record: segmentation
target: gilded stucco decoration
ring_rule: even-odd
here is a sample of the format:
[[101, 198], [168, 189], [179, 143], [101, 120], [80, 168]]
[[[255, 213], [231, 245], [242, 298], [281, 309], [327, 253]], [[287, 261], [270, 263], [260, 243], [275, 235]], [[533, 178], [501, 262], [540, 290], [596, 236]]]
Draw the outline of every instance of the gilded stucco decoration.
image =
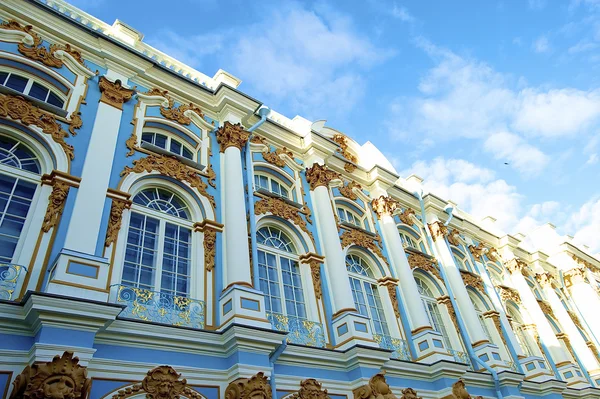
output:
[[341, 179], [340, 175], [336, 172], [328, 169], [326, 166], [315, 163], [309, 168], [306, 168], [306, 177], [309, 184], [311, 190], [315, 190], [318, 186], [323, 186], [327, 187], [332, 180], [337, 180]]
[[226, 121], [223, 126], [219, 127], [216, 133], [217, 137], [217, 141], [220, 146], [220, 152], [225, 152], [226, 148], [233, 147], [238, 148], [240, 151], [244, 147], [250, 136], [250, 133], [246, 131], [240, 123], [234, 124]]
[[586, 269], [583, 267], [578, 267], [567, 270], [563, 275], [566, 287], [570, 287], [574, 284], [580, 282], [586, 282]]
[[321, 272], [321, 265], [324, 261], [323, 257], [313, 253], [308, 253], [300, 256], [299, 259], [300, 263], [307, 264], [309, 265], [315, 293], [317, 300], [321, 299], [322, 295]]
[[387, 382], [385, 378], [385, 370], [376, 374], [370, 378], [369, 383], [359, 387], [353, 390], [354, 399], [398, 399], [393, 393]]
[[68, 183], [60, 180], [52, 180], [52, 190], [49, 196], [49, 201], [44, 218], [42, 226], [42, 231], [46, 233], [51, 229], [57, 226], [63, 213], [70, 186]]
[[537, 299], [537, 302], [540, 308], [544, 314], [549, 316], [553, 318], [555, 318], [552, 308], [549, 303], [543, 300]]
[[371, 204], [374, 211], [379, 219], [385, 216], [391, 216], [395, 212], [399, 205], [398, 201], [388, 196], [381, 196], [372, 200]]
[[418, 268], [423, 270], [433, 275], [442, 281], [441, 275], [439, 270], [436, 265], [435, 260], [422, 254], [418, 253], [414, 253], [410, 252], [408, 255], [408, 262], [411, 269]]
[[479, 243], [477, 246], [469, 245], [468, 248], [471, 253], [477, 262], [478, 261], [482, 261], [483, 256], [486, 254], [487, 250], [483, 243]]
[[207, 192], [207, 184], [203, 182], [198, 173], [193, 169], [179, 161], [177, 158], [163, 155], [151, 155], [133, 161], [133, 168], [126, 166], [120, 174], [121, 178], [131, 173], [140, 173], [145, 172], [150, 173], [156, 171], [163, 175], [171, 177], [182, 182], [186, 182], [192, 187], [198, 190], [198, 192], [209, 200], [213, 208], [216, 208], [215, 198]]
[[339, 188], [340, 194], [345, 197], [352, 200], [356, 200], [358, 197], [356, 193], [355, 193], [353, 189], [355, 188], [359, 190], [363, 189], [362, 188], [361, 185], [357, 183], [354, 181], [349, 181], [343, 186]]
[[81, 117], [81, 112], [77, 111], [71, 114], [69, 120], [69, 125], [68, 129], [72, 136], [76, 136], [77, 134], [78, 133], [74, 130], [76, 129], [80, 129], [83, 125], [83, 121]]
[[145, 392], [147, 399], [177, 399], [184, 397], [191, 399], [203, 399], [203, 396], [194, 389], [188, 385], [186, 379], [181, 379], [181, 374], [178, 374], [171, 366], [163, 365], [154, 368], [148, 371], [141, 383], [137, 383], [120, 390], [112, 396], [112, 399], [125, 399], [129, 397], [136, 396]]
[[169, 96], [167, 91], [161, 91], [158, 89], [153, 89], [146, 94], [151, 95], [159, 95], [166, 98], [168, 102], [168, 107], [160, 106], [160, 111], [161, 115], [168, 119], [173, 120], [183, 125], [189, 125], [192, 123], [192, 119], [184, 114], [189, 111], [197, 114], [200, 118], [204, 118], [204, 114], [201, 109], [197, 106], [191, 103], [187, 104], [183, 104], [176, 108], [174, 99]]
[[507, 348], [509, 347], [505, 336], [502, 329], [500, 315], [497, 311], [491, 311], [483, 313], [484, 317], [492, 319], [493, 322], [497, 331], [501, 338], [504, 344]]
[[357, 163], [357, 157], [350, 152], [348, 144], [348, 139], [344, 134], [338, 133], [333, 135], [332, 140], [338, 144], [340, 148], [337, 150], [344, 158], [353, 163]]
[[259, 144], [263, 145], [268, 146], [267, 140], [263, 137], [255, 134], [251, 137], [250, 142], [254, 144]]
[[520, 272], [522, 275], [527, 276], [531, 274], [528, 265], [523, 260], [516, 258], [514, 258], [505, 263], [506, 268], [508, 269], [510, 273]]
[[344, 170], [348, 173], [353, 173], [357, 168], [358, 167], [354, 164], [349, 162], [346, 162], [344, 166]]
[[567, 312], [575, 325], [582, 331], [585, 331], [581, 323], [577, 314], [570, 310], [567, 310]]
[[572, 255], [572, 259], [577, 263], [582, 266], [594, 272], [600, 272], [600, 268], [599, 268], [591, 263], [592, 262], [588, 262], [583, 259], [576, 256], [577, 255]]
[[409, 387], [402, 390], [402, 397], [401, 395], [400, 399], [422, 399], [422, 397], [418, 396], [417, 391], [414, 389]]
[[547, 286], [548, 285], [552, 286], [556, 281], [554, 277], [551, 273], [547, 272], [543, 273], [539, 273], [535, 275], [536, 281], [543, 287]]
[[446, 226], [444, 226], [442, 222], [438, 221], [428, 224], [428, 227], [430, 231], [432, 237], [435, 242], [436, 240], [444, 237], [448, 234], [448, 230]]
[[26, 366], [24, 370], [17, 376], [13, 383], [13, 390], [9, 399], [85, 399], [88, 397], [91, 385], [91, 380], [87, 376], [87, 368], [80, 365], [78, 358], [73, 356], [73, 352], [65, 351], [62, 356], [56, 355], [51, 362], [37, 362], [30, 366]]
[[293, 394], [288, 398], [293, 399], [330, 399], [326, 389], [324, 391], [322, 388], [322, 384], [315, 379], [311, 378], [301, 381], [300, 386], [301, 386], [298, 392]]
[[216, 248], [217, 232], [221, 232], [224, 226], [208, 219], [203, 221], [204, 222], [194, 223], [194, 231], [198, 231], [203, 233], [203, 242], [204, 258], [205, 270], [209, 272], [214, 271], [216, 252]]
[[495, 247], [490, 247], [487, 254], [486, 254], [488, 258], [489, 259], [493, 262], [497, 262], [502, 260], [502, 258]]
[[540, 351], [540, 353], [544, 353], [544, 351], [540, 338], [539, 333], [535, 324], [526, 324], [521, 326], [524, 331], [530, 331], [532, 336], [538, 347]]
[[118, 79], [112, 82], [102, 75], [99, 80], [99, 89], [101, 93], [100, 103], [102, 102], [121, 110], [123, 109], [123, 104], [129, 101], [135, 93], [135, 89], [128, 89], [122, 86], [122, 82]]
[[262, 152], [263, 159], [267, 162], [275, 165], [279, 167], [285, 167], [285, 161], [282, 157], [284, 155], [292, 159], [294, 158], [292, 152], [285, 147], [282, 148], [278, 148], [273, 151], [266, 151], [268, 150]]
[[358, 229], [352, 228], [348, 226], [341, 226], [345, 230], [340, 237], [342, 246], [344, 248], [354, 244], [364, 248], [373, 252], [382, 260], [387, 262], [382, 252], [382, 243], [380, 235], [371, 235]]
[[462, 241], [460, 237], [460, 231], [455, 228], [450, 231], [446, 231], [447, 236], [446, 237], [448, 241], [451, 245], [458, 246], [460, 245]]
[[499, 285], [495, 287], [498, 291], [503, 302], [509, 301], [509, 300], [517, 304], [520, 304], [521, 302], [520, 296], [517, 290], [503, 285]]
[[52, 138], [54, 142], [58, 143], [63, 149], [65, 153], [70, 160], [74, 160], [74, 148], [65, 142], [65, 138], [70, 136], [57, 121], [55, 116], [35, 106], [20, 96], [15, 96], [4, 94], [0, 94], [0, 117], [4, 118], [9, 117], [14, 120], [19, 120], [26, 125], [33, 125], [41, 129], [43, 133], [49, 134]]
[[572, 346], [570, 340], [566, 334], [562, 333], [558, 333], [557, 335], [556, 333], [556, 338], [563, 341], [569, 352], [574, 360], [577, 359], [577, 358], [574, 351]]
[[481, 396], [474, 397], [469, 394], [466, 388], [464, 381], [460, 378], [457, 382], [452, 385], [452, 393], [453, 399], [483, 399], [483, 397]]
[[598, 361], [600, 361], [600, 353], [597, 349], [594, 343], [590, 342], [592, 341], [587, 341], [586, 344], [592, 352]]
[[466, 286], [470, 286], [474, 288], [478, 291], [482, 293], [485, 293], [483, 281], [479, 275], [470, 272], [465, 270], [460, 270], [460, 273], [463, 281]]
[[116, 243], [119, 232], [121, 228], [122, 222], [122, 216], [125, 209], [130, 209], [132, 202], [131, 200], [127, 200], [115, 198], [113, 198], [112, 201], [109, 218], [104, 247], [108, 247], [112, 244]]
[[226, 389], [225, 394], [225, 399], [272, 399], [271, 387], [266, 376], [265, 376], [263, 372], [260, 372], [250, 378], [239, 378], [229, 384]]
[[301, 216], [301, 210], [279, 198], [267, 197], [256, 202], [254, 208], [255, 215], [260, 215], [268, 213], [286, 220], [290, 221], [296, 225], [303, 231], [310, 236], [311, 239], [314, 243], [314, 238], [312, 233], [308, 228], [306, 221]]
[[456, 313], [449, 296], [446, 295], [441, 297], [437, 298], [437, 302], [446, 306], [447, 308], [448, 313], [454, 325], [458, 332], [460, 330], [457, 319], [457, 317]]
[[404, 224], [411, 226], [414, 224], [415, 211], [410, 208], [408, 208], [404, 210], [399, 214], [400, 221]]
[[394, 278], [388, 277], [387, 276], [377, 281], [379, 284], [386, 287], [388, 291], [393, 307], [395, 315], [398, 319], [400, 316], [400, 310], [399, 305], [396, 288], [399, 280]]

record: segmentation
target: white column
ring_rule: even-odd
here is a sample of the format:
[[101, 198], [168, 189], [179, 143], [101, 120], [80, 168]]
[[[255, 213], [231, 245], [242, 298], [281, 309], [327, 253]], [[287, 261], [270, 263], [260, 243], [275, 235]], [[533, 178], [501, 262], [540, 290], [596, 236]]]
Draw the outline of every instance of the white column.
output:
[[[600, 339], [600, 319], [599, 315], [600, 305], [600, 300], [594, 289], [585, 279], [585, 269], [581, 268], [575, 268], [565, 272], [565, 280], [572, 285], [569, 288], [572, 300], [574, 301], [584, 320], [593, 334], [595, 335], [596, 339]], [[593, 337], [589, 338], [593, 341]]]
[[121, 119], [123, 103], [128, 101], [133, 94], [133, 90], [125, 89], [118, 80], [114, 83], [101, 76], [99, 86], [102, 94], [92, 130], [81, 177], [82, 179], [77, 194], [65, 241], [65, 248], [89, 254], [94, 254], [99, 234], [105, 200], [112, 166]]

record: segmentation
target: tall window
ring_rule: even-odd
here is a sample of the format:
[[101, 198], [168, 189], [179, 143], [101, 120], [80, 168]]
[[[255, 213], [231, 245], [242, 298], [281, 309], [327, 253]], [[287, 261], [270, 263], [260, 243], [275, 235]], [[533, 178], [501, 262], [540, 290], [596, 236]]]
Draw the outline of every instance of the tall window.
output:
[[24, 94], [30, 96], [57, 107], [62, 108], [64, 104], [64, 100], [55, 92], [51, 90], [44, 85], [32, 79], [10, 71], [0, 71], [0, 85], [7, 87]]
[[270, 176], [256, 174], [254, 177], [255, 187], [257, 189], [261, 188], [279, 196], [289, 199], [291, 199], [289, 191], [285, 186]]
[[12, 263], [16, 248], [40, 178], [41, 169], [38, 159], [30, 149], [18, 140], [0, 135], [0, 262]]
[[442, 335], [446, 349], [452, 349], [447, 330], [445, 326], [438, 307], [438, 304], [431, 290], [421, 278], [414, 276], [420, 296], [421, 294], [421, 299], [425, 308], [432, 327]]
[[511, 319], [511, 326], [515, 334], [515, 336], [521, 348], [525, 355], [529, 357], [534, 355], [532, 350], [527, 339], [526, 334], [523, 328], [523, 323], [521, 318], [512, 308], [508, 307], [507, 312]]
[[485, 322], [485, 320], [483, 314], [485, 310], [482, 305], [480, 299], [475, 297], [475, 295], [471, 292], [469, 291], [468, 293], [471, 300], [473, 304], [478, 318], [482, 328], [487, 338], [490, 342], [493, 342], [490, 332]]
[[191, 245], [191, 222], [189, 218], [189, 211], [182, 199], [169, 191], [159, 188], [150, 188], [142, 191], [133, 198], [133, 203], [129, 226], [122, 279], [122, 284], [139, 288], [186, 297], [190, 295]]
[[350, 280], [354, 302], [355, 305], [360, 314], [369, 317], [373, 333], [376, 334], [389, 336], [389, 331], [375, 280], [365, 260], [361, 257], [351, 254], [346, 257], [346, 265]]
[[281, 230], [271, 227], [262, 227], [257, 232], [259, 274], [260, 288], [264, 293], [267, 313], [275, 313], [295, 317], [306, 318], [305, 304], [296, 250], [291, 240]]

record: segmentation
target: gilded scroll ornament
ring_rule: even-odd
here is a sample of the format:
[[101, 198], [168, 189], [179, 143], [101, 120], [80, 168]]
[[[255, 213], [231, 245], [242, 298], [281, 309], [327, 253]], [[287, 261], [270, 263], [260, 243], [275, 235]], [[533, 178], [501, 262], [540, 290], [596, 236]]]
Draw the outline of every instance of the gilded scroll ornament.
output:
[[448, 313], [454, 325], [458, 332], [460, 330], [457, 319], [457, 317], [456, 313], [449, 296], [446, 296], [448, 295], [437, 298], [437, 302], [440, 304], [444, 304], [447, 308]]
[[373, 236], [366, 233], [360, 230], [351, 227], [343, 226], [343, 228], [345, 231], [341, 236], [341, 242], [343, 249], [351, 245], [357, 245], [373, 252], [381, 259], [387, 263], [386, 259], [383, 255], [381, 247], [382, 247], [381, 237], [378, 235]]
[[523, 261], [522, 260], [517, 258], [514, 258], [505, 263], [506, 268], [512, 273], [519, 272], [525, 276], [529, 275], [530, 274], [528, 265]]
[[495, 287], [498, 291], [503, 302], [509, 301], [509, 300], [517, 304], [520, 304], [521, 302], [520, 296], [517, 290], [503, 285], [499, 285]]
[[438, 221], [428, 224], [428, 227], [430, 231], [432, 237], [434, 241], [435, 241], [446, 236], [448, 231], [447, 227], [443, 225], [444, 224], [439, 221]]
[[397, 288], [398, 279], [388, 278], [390, 277], [384, 277], [378, 281], [379, 284], [384, 286], [387, 288], [393, 307], [395, 315], [398, 319], [400, 317], [400, 313], [398, 300], [396, 286]]
[[49, 197], [49, 203], [44, 218], [42, 226], [42, 231], [47, 232], [52, 228], [57, 226], [63, 213], [70, 186], [66, 182], [59, 180], [53, 180], [52, 183], [53, 187]]
[[203, 182], [198, 173], [191, 168], [179, 161], [177, 158], [163, 155], [151, 155], [133, 161], [133, 168], [126, 166], [120, 174], [121, 178], [131, 173], [140, 173], [145, 172], [150, 173], [156, 171], [162, 174], [173, 178], [182, 182], [186, 182], [192, 187], [198, 190], [198, 192], [209, 200], [214, 209], [216, 205], [214, 197], [207, 192], [207, 184]]
[[256, 134], [251, 137], [250, 142], [254, 144], [259, 144], [263, 145], [268, 146], [268, 144], [265, 138]]
[[486, 254], [487, 250], [483, 243], [479, 243], [477, 246], [469, 245], [468, 248], [471, 253], [475, 259], [477, 261], [481, 261], [484, 255]]
[[[51, 45], [50, 48], [50, 53], [53, 54], [57, 51], [61, 50], [62, 51], [66, 53], [71, 55], [78, 63], [86, 68], [88, 68], [87, 67], [84, 62], [82, 55], [80, 51], [74, 48], [68, 43], [64, 44], [66, 45], [55, 44]], [[61, 62], [62, 64], [62, 59]]]
[[337, 150], [344, 158], [353, 163], [357, 163], [357, 157], [350, 152], [348, 144], [348, 139], [344, 134], [338, 133], [333, 135], [332, 140], [337, 143], [341, 147]]
[[285, 161], [282, 157], [283, 155], [287, 156], [293, 160], [293, 153], [285, 147], [282, 148], [279, 148], [273, 151], [263, 151], [262, 154], [264, 160], [279, 167], [285, 167]]
[[52, 45], [49, 50], [43, 46], [42, 39], [39, 35], [33, 32], [33, 27], [29, 25], [24, 26], [13, 20], [3, 23], [0, 27], [4, 29], [21, 31], [31, 36], [33, 40], [32, 46], [28, 46], [21, 42], [18, 45], [18, 49], [20, 53], [29, 58], [34, 60], [39, 61], [48, 66], [51, 67], [59, 68], [63, 66], [63, 61], [60, 59], [54, 56], [54, 51], [60, 48], [56, 45]]
[[546, 285], [552, 286], [556, 281], [551, 273], [547, 272], [543, 273], [539, 273], [535, 275], [536, 281], [543, 287], [548, 286]]
[[457, 382], [452, 385], [452, 393], [453, 399], [483, 399], [483, 397], [481, 396], [474, 397], [469, 394], [466, 388], [464, 381], [460, 378]]
[[340, 175], [336, 172], [328, 169], [326, 166], [315, 163], [310, 168], [306, 168], [306, 177], [309, 184], [311, 190], [315, 190], [318, 186], [323, 186], [327, 187], [332, 180], [341, 179]]
[[433, 259], [419, 253], [408, 253], [408, 262], [411, 269], [419, 268], [437, 277], [441, 281], [443, 281], [440, 272]]
[[138, 137], [134, 130], [129, 138], [125, 141], [126, 146], [129, 150], [126, 154], [127, 157], [133, 156], [137, 147], [137, 143]]
[[260, 372], [250, 378], [239, 378], [229, 384], [226, 389], [225, 394], [225, 399], [272, 399], [271, 387], [266, 376], [265, 376], [263, 372]]
[[399, 205], [398, 201], [388, 196], [381, 196], [372, 200], [371, 204], [374, 211], [380, 220], [383, 216], [391, 216], [395, 211]]
[[123, 109], [123, 104], [129, 101], [135, 93], [135, 90], [123, 87], [121, 81], [117, 79], [113, 82], [109, 81], [105, 76], [101, 76], [99, 80], [99, 88], [101, 95], [100, 102], [102, 102], [121, 110]]
[[87, 399], [91, 385], [91, 379], [87, 378], [87, 368], [78, 364], [79, 360], [77, 357], [73, 357], [73, 353], [65, 351], [62, 356], [56, 355], [51, 362], [37, 362], [30, 366], [26, 366], [24, 370], [18, 375], [13, 383], [13, 390], [9, 399]]
[[464, 270], [460, 270], [460, 273], [463, 281], [466, 286], [470, 286], [474, 288], [481, 293], [485, 293], [483, 282], [480, 276], [476, 274]]
[[260, 200], [255, 203], [254, 210], [255, 215], [260, 215], [270, 213], [275, 216], [277, 216], [285, 220], [289, 220], [296, 225], [303, 231], [310, 236], [311, 240], [315, 241], [312, 233], [308, 228], [305, 220], [301, 217], [301, 213], [299, 209], [278, 198], [267, 197]]
[[130, 208], [132, 203], [130, 200], [126, 200], [115, 198], [113, 198], [112, 201], [109, 218], [104, 247], [108, 247], [112, 244], [116, 243], [119, 232], [121, 228], [123, 211]]
[[246, 131], [240, 123], [234, 124], [226, 121], [223, 126], [219, 127], [216, 133], [217, 137], [217, 141], [220, 146], [220, 152], [225, 152], [226, 148], [233, 147], [238, 148], [240, 151], [245, 145], [249, 138], [250, 133]]
[[340, 188], [339, 189], [341, 195], [347, 198], [352, 200], [356, 200], [358, 197], [356, 193], [355, 193], [353, 189], [355, 188], [359, 190], [363, 189], [362, 188], [361, 185], [357, 183], [354, 181], [350, 181]]
[[69, 135], [56, 120], [55, 116], [35, 106], [20, 96], [16, 96], [0, 94], [0, 117], [4, 118], [9, 117], [14, 120], [19, 120], [26, 125], [34, 125], [41, 129], [43, 133], [51, 135], [52, 139], [62, 147], [65, 153], [70, 160], [74, 160], [74, 151], [73, 147], [65, 142], [65, 138], [69, 137]]
[[316, 298], [321, 299], [322, 295], [321, 272], [321, 265], [325, 259], [320, 256], [313, 253], [308, 253], [300, 256], [299, 259], [300, 263], [307, 264], [310, 266], [311, 274], [312, 279]]
[[387, 382], [385, 378], [385, 370], [376, 374], [370, 379], [368, 384], [364, 385], [353, 390], [354, 399], [398, 399], [393, 393]]
[[458, 246], [460, 245], [462, 241], [460, 237], [460, 231], [455, 228], [450, 231], [446, 231], [447, 236], [446, 237], [448, 241], [451, 245]]
[[175, 102], [174, 99], [169, 96], [167, 91], [162, 91], [159, 89], [154, 88], [147, 93], [149, 95], [159, 95], [168, 99], [168, 107], [160, 106], [160, 113], [166, 118], [177, 122], [184, 125], [191, 125], [192, 119], [184, 114], [188, 111], [196, 113], [200, 118], [204, 118], [204, 115], [201, 109], [195, 105], [191, 103], [177, 107], [174, 106]]
[[73, 113], [70, 117], [69, 121], [69, 125], [68, 129], [72, 136], [76, 136], [78, 132], [75, 132], [75, 129], [79, 129], [83, 126], [83, 121], [81, 117], [81, 112], [78, 111]]
[[354, 164], [349, 162], [346, 162], [344, 166], [344, 170], [348, 173], [353, 173], [357, 168], [358, 167]]
[[497, 262], [502, 260], [502, 258], [495, 247], [491, 247], [488, 251], [487, 256], [492, 262]]
[[300, 384], [301, 388], [297, 393], [292, 394], [289, 398], [292, 399], [330, 399], [326, 389], [324, 391], [322, 388], [322, 384], [315, 379], [310, 378], [310, 379], [303, 380]]
[[120, 390], [112, 396], [112, 399], [125, 399], [146, 392], [146, 399], [178, 399], [182, 396], [191, 399], [203, 399], [204, 397], [193, 388], [188, 385], [186, 379], [180, 379], [181, 375], [176, 372], [171, 366], [164, 365], [156, 367], [149, 371], [141, 383], [137, 383]]
[[400, 221], [404, 224], [411, 226], [414, 224], [415, 211], [414, 210], [410, 208], [406, 208], [406, 209], [402, 211], [399, 215]]

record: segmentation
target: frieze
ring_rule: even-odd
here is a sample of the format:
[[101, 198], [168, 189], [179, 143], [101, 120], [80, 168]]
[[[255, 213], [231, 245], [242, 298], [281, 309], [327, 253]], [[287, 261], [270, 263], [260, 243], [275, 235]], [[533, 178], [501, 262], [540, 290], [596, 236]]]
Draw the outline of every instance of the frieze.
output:
[[358, 197], [356, 193], [355, 193], [353, 189], [355, 188], [359, 190], [363, 189], [362, 188], [361, 185], [357, 183], [354, 181], [350, 181], [343, 186], [339, 188], [340, 194], [345, 197], [352, 200], [356, 200]]
[[353, 163], [357, 163], [357, 157], [350, 152], [348, 144], [348, 138], [344, 135], [340, 133], [333, 134], [332, 140], [337, 143], [341, 147], [337, 150], [344, 158]]
[[317, 300], [321, 299], [322, 295], [321, 272], [321, 265], [324, 261], [323, 257], [313, 253], [308, 253], [300, 256], [299, 259], [300, 263], [307, 264], [309, 265], [311, 271], [311, 275], [313, 283], [315, 294]]
[[225, 152], [226, 148], [233, 147], [238, 148], [240, 151], [245, 145], [250, 137], [250, 133], [246, 131], [240, 123], [234, 124], [226, 121], [223, 126], [219, 127], [216, 133], [217, 137], [217, 141], [220, 146], [220, 152]]
[[480, 276], [478, 275], [465, 270], [460, 270], [460, 273], [463, 281], [466, 286], [470, 286], [474, 288], [481, 293], [485, 293], [483, 282]]
[[411, 269], [418, 268], [423, 270], [433, 275], [439, 279], [437, 280], [443, 281], [439, 270], [436, 264], [435, 260], [424, 255], [423, 254], [410, 252], [407, 259]]
[[116, 243], [119, 232], [121, 228], [122, 222], [122, 215], [125, 209], [130, 209], [132, 202], [131, 200], [126, 200], [114, 198], [113, 197], [110, 212], [104, 247], [108, 247], [112, 244]]
[[385, 371], [383, 371], [378, 373], [371, 377], [368, 384], [359, 387], [353, 390], [354, 399], [398, 399], [393, 393], [387, 382], [385, 378]]
[[481, 241], [477, 246], [469, 245], [468, 248], [471, 253], [472, 254], [476, 261], [482, 261], [484, 255], [486, 254], [487, 250], [487, 249]]
[[126, 166], [120, 174], [121, 178], [131, 173], [140, 173], [145, 172], [150, 173], [156, 171], [163, 175], [171, 177], [182, 182], [186, 182], [192, 187], [197, 189], [199, 193], [207, 198], [211, 204], [213, 208], [216, 208], [216, 203], [214, 197], [207, 192], [207, 184], [203, 182], [199, 175], [196, 171], [179, 161], [177, 158], [163, 155], [151, 155], [133, 161], [133, 167]]
[[360, 246], [373, 252], [381, 259], [387, 263], [387, 261], [382, 252], [382, 243], [380, 235], [371, 235], [358, 229], [352, 228], [347, 226], [343, 226], [344, 231], [340, 237], [342, 246], [344, 248], [354, 244]]
[[122, 86], [122, 82], [118, 79], [112, 82], [102, 75], [99, 80], [99, 89], [101, 93], [100, 103], [101, 102], [121, 110], [123, 109], [123, 104], [129, 101], [135, 93], [135, 87], [132, 89], [128, 89]]
[[296, 393], [293, 394], [288, 398], [293, 399], [330, 399], [326, 389], [324, 391], [322, 388], [322, 384], [315, 379], [311, 378], [301, 381], [300, 386], [301, 386], [300, 390]]
[[414, 224], [415, 211], [410, 208], [408, 208], [404, 210], [399, 214], [400, 221], [404, 224], [411, 226]]
[[281, 157], [285, 155], [291, 159], [295, 158], [294, 157], [292, 152], [285, 147], [279, 148], [272, 151], [263, 151], [262, 153], [263, 159], [267, 162], [275, 165], [279, 167], [285, 167], [285, 160]]
[[229, 384], [225, 392], [225, 399], [272, 399], [271, 387], [266, 376], [265, 376], [263, 372], [260, 372], [250, 378], [239, 378]]
[[329, 183], [333, 180], [337, 180], [341, 179], [340, 175], [336, 172], [328, 169], [326, 166], [315, 163], [309, 168], [306, 168], [306, 177], [309, 184], [311, 190], [315, 190], [317, 187], [322, 186], [328, 187]]
[[580, 258], [575, 255], [572, 255], [572, 259], [577, 263], [582, 266], [594, 272], [599, 272], [600, 270], [600, 268], [597, 267], [590, 262], [588, 262]]
[[270, 213], [275, 216], [277, 216], [285, 220], [289, 220], [296, 225], [303, 231], [310, 236], [311, 239], [314, 243], [314, 238], [312, 233], [308, 228], [306, 221], [301, 216], [301, 210], [291, 205], [279, 198], [266, 197], [256, 202], [254, 206], [254, 211], [255, 215], [260, 215]]
[[374, 211], [380, 220], [383, 216], [391, 216], [395, 212], [399, 205], [398, 201], [388, 196], [381, 196], [377, 198], [372, 200], [371, 204]]
[[73, 352], [65, 351], [62, 356], [56, 355], [51, 362], [38, 362], [26, 367], [16, 378], [13, 383], [13, 390], [9, 399], [87, 399], [91, 385], [91, 380], [87, 376], [87, 368], [80, 365], [78, 358], [73, 356]]

